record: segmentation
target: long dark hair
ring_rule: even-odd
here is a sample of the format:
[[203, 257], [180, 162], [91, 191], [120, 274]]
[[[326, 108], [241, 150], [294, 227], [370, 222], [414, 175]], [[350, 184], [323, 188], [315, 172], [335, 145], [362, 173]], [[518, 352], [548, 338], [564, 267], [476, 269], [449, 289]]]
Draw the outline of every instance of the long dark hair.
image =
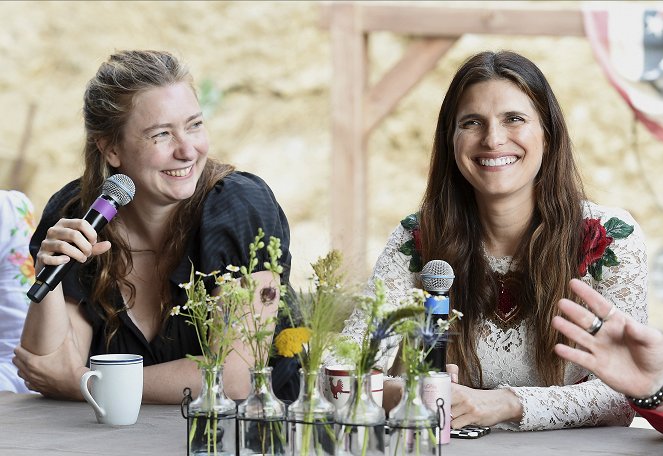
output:
[[[454, 268], [456, 279], [451, 291], [451, 303], [465, 315], [454, 328], [460, 333], [449, 349], [449, 361], [459, 365], [463, 383], [476, 387], [483, 386], [480, 363], [476, 350], [481, 318], [489, 318], [497, 300], [497, 283], [483, 253], [483, 229], [473, 188], [460, 172], [454, 157], [453, 138], [459, 101], [467, 89], [474, 84], [490, 80], [506, 80], [516, 85], [529, 97], [538, 113], [544, 133], [544, 158], [534, 183], [535, 201], [534, 212], [513, 261], [517, 268], [513, 281], [518, 290], [518, 297], [531, 324], [535, 363], [541, 380], [548, 385], [563, 383], [564, 364], [553, 352], [554, 345], [565, 338], [551, 328], [551, 319], [557, 312], [556, 301], [571, 294], [567, 286], [570, 279], [578, 276], [579, 255], [581, 247], [583, 187], [573, 158], [571, 142], [561, 109], [545, 77], [536, 65], [526, 58], [513, 52], [481, 52], [468, 59], [455, 74], [442, 104], [436, 129], [427, 185], [421, 207], [422, 256], [424, 262], [434, 259], [444, 259]], [[479, 384], [472, 384], [471, 371], [477, 374]]]
[[[169, 53], [160, 51], [122, 51], [112, 55], [101, 65], [96, 74], [88, 83], [85, 91], [83, 111], [85, 124], [86, 141], [84, 151], [85, 167], [81, 180], [81, 192], [65, 206], [64, 211], [73, 206], [88, 207], [99, 194], [104, 181], [115, 171], [106, 161], [98, 146], [98, 140], [106, 140], [111, 146], [121, 143], [125, 125], [132, 110], [135, 97], [149, 89], [185, 82], [195, 90], [192, 78], [187, 68]], [[158, 270], [161, 307], [160, 317], [162, 326], [169, 316], [171, 297], [168, 279], [183, 254], [189, 234], [198, 225], [205, 197], [217, 182], [233, 171], [234, 167], [208, 159], [192, 196], [179, 204], [167, 226], [167, 232], [163, 244], [159, 250], [162, 260], [155, 265]], [[135, 287], [126, 279], [126, 275], [133, 267], [130, 248], [119, 233], [115, 224], [111, 223], [99, 234], [99, 240], [109, 240], [113, 245], [112, 254], [108, 252], [93, 258], [87, 270], [93, 270], [96, 274], [90, 300], [100, 304], [107, 322], [106, 344], [108, 345], [119, 326], [119, 313], [124, 309], [117, 309], [113, 304], [113, 293], [119, 283], [130, 290], [129, 304], [135, 297]]]

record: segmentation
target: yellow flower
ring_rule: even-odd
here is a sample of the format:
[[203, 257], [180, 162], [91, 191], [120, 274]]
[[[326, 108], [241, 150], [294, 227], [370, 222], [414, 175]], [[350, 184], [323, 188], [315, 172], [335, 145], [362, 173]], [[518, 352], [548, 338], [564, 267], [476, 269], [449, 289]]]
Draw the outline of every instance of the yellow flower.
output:
[[275, 340], [275, 344], [278, 354], [285, 357], [292, 357], [300, 353], [303, 349], [303, 345], [309, 341], [311, 334], [310, 329], [305, 327], [300, 327], [296, 328], [288, 328], [281, 331], [277, 336]]

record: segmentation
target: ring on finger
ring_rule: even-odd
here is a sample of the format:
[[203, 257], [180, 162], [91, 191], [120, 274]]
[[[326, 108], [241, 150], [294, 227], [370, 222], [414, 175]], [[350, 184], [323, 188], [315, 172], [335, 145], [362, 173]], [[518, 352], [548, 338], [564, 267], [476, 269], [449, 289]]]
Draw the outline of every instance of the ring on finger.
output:
[[590, 327], [586, 330], [589, 334], [593, 336], [594, 335], [599, 331], [603, 324], [603, 320], [597, 316], [596, 315]]

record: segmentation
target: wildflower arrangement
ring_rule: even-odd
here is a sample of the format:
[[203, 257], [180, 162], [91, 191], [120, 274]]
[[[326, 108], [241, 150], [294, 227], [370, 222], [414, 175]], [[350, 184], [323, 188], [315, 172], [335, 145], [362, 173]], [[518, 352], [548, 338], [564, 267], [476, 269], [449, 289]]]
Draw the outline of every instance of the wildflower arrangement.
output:
[[[282, 253], [279, 238], [271, 237], [267, 246], [263, 240], [265, 234], [260, 228], [254, 240], [249, 246], [249, 264], [231, 270], [240, 274], [236, 288], [228, 289], [228, 298], [240, 297], [241, 304], [238, 308], [237, 328], [240, 338], [248, 348], [253, 361], [244, 360], [257, 371], [263, 370], [267, 366], [276, 319], [276, 315], [265, 317], [264, 312], [265, 308], [278, 302], [276, 288], [271, 287], [263, 289], [260, 294], [260, 305], [254, 297], [258, 286], [252, 275], [258, 265], [257, 252], [266, 248], [269, 260], [263, 264], [264, 269], [271, 272], [277, 278], [283, 271], [283, 267], [278, 263]], [[279, 289], [282, 296], [284, 292], [284, 288], [281, 284]], [[224, 290], [220, 293], [225, 297]]]
[[[197, 363], [199, 368], [213, 369], [223, 366], [227, 357], [232, 350], [232, 346], [238, 335], [237, 328], [234, 322], [237, 314], [237, 310], [242, 303], [242, 294], [235, 280], [229, 272], [222, 274], [218, 270], [207, 274], [195, 271], [192, 265], [189, 282], [178, 285], [186, 291], [187, 301], [183, 306], [174, 306], [171, 311], [171, 316], [180, 315], [187, 318], [187, 323], [194, 326], [202, 355], [198, 357], [187, 353], [186, 357]], [[221, 289], [223, 293], [216, 295], [208, 293], [205, 283], [206, 278], [211, 278], [214, 283], [214, 288]]]
[[[227, 272], [223, 274], [219, 271], [214, 271], [208, 274], [194, 271], [193, 265], [189, 282], [178, 285], [186, 291], [187, 301], [183, 306], [174, 306], [170, 315], [181, 315], [187, 318], [187, 323], [194, 327], [201, 350], [201, 356], [185, 355], [196, 363], [203, 374], [203, 390], [195, 403], [205, 413], [194, 413], [189, 417], [188, 440], [188, 448], [192, 451], [203, 449], [209, 454], [218, 454], [219, 443], [223, 449], [224, 444], [219, 441], [218, 427], [227, 426], [225, 416], [226, 412], [234, 415], [234, 406], [231, 412], [223, 411], [229, 407], [228, 400], [225, 395], [209, 394], [219, 389], [219, 372], [233, 348], [233, 344], [238, 336], [237, 327], [234, 323], [237, 313], [243, 302], [243, 295], [235, 279]], [[221, 294], [209, 294], [205, 283], [208, 279], [213, 281], [212, 289], [221, 289]], [[183, 402], [190, 403], [192, 397], [188, 396]], [[203, 423], [201, 427], [199, 420]]]
[[[322, 365], [324, 354], [331, 349], [338, 336], [338, 332], [349, 312], [348, 305], [352, 301], [343, 285], [344, 277], [341, 271], [342, 256], [339, 251], [333, 250], [312, 264], [313, 274], [312, 280], [313, 286], [306, 291], [291, 294], [287, 309], [293, 327], [285, 329], [276, 337], [275, 344], [278, 354], [285, 357], [298, 357], [303, 371], [303, 395], [291, 407], [289, 418], [300, 433], [298, 443], [291, 442], [298, 454], [326, 454], [323, 449], [334, 439], [333, 424], [320, 416], [320, 408], [316, 400], [318, 374]], [[331, 404], [326, 404], [333, 410]]]
[[[452, 323], [463, 315], [453, 309], [450, 318], [433, 321], [432, 313], [428, 311], [419, 314], [410, 319], [401, 321], [395, 331], [402, 336], [401, 355], [401, 363], [404, 370], [405, 382], [403, 394], [399, 403], [390, 413], [389, 425], [393, 430], [390, 436], [390, 455], [414, 455], [433, 454], [436, 440], [434, 428], [437, 424], [435, 413], [424, 404], [422, 381], [433, 370], [427, 358], [433, 349], [444, 337]], [[407, 297], [409, 305], [425, 308], [425, 301], [432, 297], [423, 290], [412, 289]]]
[[[447, 320], [439, 319], [433, 323], [431, 314], [424, 311], [411, 318], [400, 322], [395, 331], [402, 336], [401, 355], [402, 364], [407, 388], [417, 387], [412, 382], [416, 377], [425, 375], [432, 370], [430, 363], [426, 360], [428, 356], [456, 320], [462, 318], [463, 314], [452, 308], [451, 314]], [[424, 308], [425, 301], [429, 296], [425, 291], [418, 289], [411, 290], [407, 299], [410, 306]]]
[[285, 329], [276, 337], [275, 344], [278, 353], [282, 356], [289, 357], [298, 356], [302, 367], [307, 372], [316, 372], [321, 366], [324, 353], [331, 348], [333, 343], [338, 337], [337, 329], [342, 325], [347, 313], [346, 304], [350, 299], [347, 293], [343, 288], [343, 275], [341, 271], [342, 259], [341, 252], [333, 250], [324, 257], [320, 258], [311, 265], [314, 273], [313, 278], [314, 287], [306, 292], [301, 291], [291, 296], [291, 304], [288, 308], [289, 316], [293, 327]]
[[[375, 285], [375, 296], [363, 296], [358, 299], [358, 311], [365, 317], [366, 329], [357, 345], [354, 341], [347, 340], [337, 346], [337, 356], [346, 359], [355, 365], [355, 372], [358, 377], [369, 373], [377, 365], [383, 350], [388, 351], [396, 347], [397, 328], [402, 321], [413, 318], [424, 313], [424, 306], [409, 302], [393, 310], [385, 311], [386, 296], [383, 282], [377, 278]], [[383, 343], [387, 345], [382, 347]]]
[[[248, 364], [252, 364], [256, 370], [263, 370], [267, 365], [276, 316], [264, 317], [262, 313], [265, 307], [277, 301], [277, 290], [273, 288], [263, 288], [260, 297], [263, 307], [259, 309], [255, 297], [258, 284], [252, 275], [258, 265], [257, 252], [266, 247], [270, 259], [262, 266], [275, 275], [281, 274], [283, 269], [277, 262], [282, 254], [279, 239], [271, 237], [268, 246], [264, 242], [264, 231], [260, 228], [254, 240], [249, 246], [249, 264], [240, 266], [228, 265], [225, 272], [216, 271], [206, 274], [192, 269], [189, 282], [178, 285], [186, 291], [187, 300], [184, 305], [172, 307], [171, 316], [180, 315], [186, 317], [187, 323], [193, 326], [201, 349], [201, 356], [186, 355], [203, 371], [203, 391], [215, 391], [221, 386], [217, 373], [233, 350], [233, 345], [238, 339], [244, 342], [253, 360], [244, 359]], [[201, 395], [205, 402], [202, 406], [207, 413], [204, 417], [204, 429], [198, 430], [198, 415], [190, 421], [189, 436], [189, 448], [193, 439], [200, 436], [207, 441], [202, 444], [208, 454], [217, 454], [217, 436], [225, 434], [217, 429], [225, 417], [218, 414], [219, 401], [228, 401], [224, 394], [221, 398], [212, 394]], [[225, 431], [234, 436], [234, 428]], [[235, 414], [233, 402], [233, 423]]]

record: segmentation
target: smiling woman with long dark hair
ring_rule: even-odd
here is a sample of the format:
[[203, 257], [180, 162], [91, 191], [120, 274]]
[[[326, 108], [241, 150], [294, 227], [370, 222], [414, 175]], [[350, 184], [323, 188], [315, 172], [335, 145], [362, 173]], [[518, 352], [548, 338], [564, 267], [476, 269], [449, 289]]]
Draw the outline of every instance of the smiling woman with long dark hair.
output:
[[[452, 307], [465, 315], [455, 326], [448, 352], [448, 362], [458, 365], [459, 383], [453, 386], [452, 427], [474, 424], [528, 430], [597, 425], [628, 425], [634, 416], [625, 399], [582, 368], [559, 359], [552, 348], [565, 339], [550, 326], [560, 298], [573, 296], [567, 286], [571, 278], [580, 278], [641, 323], [647, 320], [645, 300], [647, 267], [642, 231], [627, 211], [587, 202], [573, 156], [571, 142], [561, 109], [544, 75], [534, 63], [517, 53], [505, 52], [482, 52], [468, 59], [455, 74], [441, 107], [435, 134], [427, 187], [419, 211], [403, 221], [391, 235], [376, 264], [370, 284], [377, 278], [384, 281], [391, 306], [397, 306], [409, 288], [420, 286], [418, 273], [422, 265], [431, 260], [444, 260], [452, 266], [456, 277], [449, 296]], [[344, 331], [349, 334], [358, 333], [359, 318], [352, 316]], [[395, 387], [385, 385], [385, 407], [392, 403]]]

